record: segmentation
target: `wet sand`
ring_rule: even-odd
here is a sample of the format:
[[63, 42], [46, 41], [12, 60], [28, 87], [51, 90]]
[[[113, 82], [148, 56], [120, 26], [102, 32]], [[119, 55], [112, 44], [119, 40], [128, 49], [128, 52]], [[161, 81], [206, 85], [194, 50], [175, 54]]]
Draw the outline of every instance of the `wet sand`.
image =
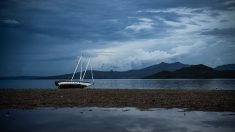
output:
[[0, 89], [0, 109], [11, 108], [26, 108], [49, 107], [113, 107], [136, 107], [141, 109], [156, 108], [186, 108], [186, 110], [214, 111], [228, 111], [235, 112], [235, 91], [221, 90], [148, 90], [140, 89], [142, 90], [134, 89], [57, 89], [53, 90], [45, 89], [19, 89], [21, 90], [13, 89]]

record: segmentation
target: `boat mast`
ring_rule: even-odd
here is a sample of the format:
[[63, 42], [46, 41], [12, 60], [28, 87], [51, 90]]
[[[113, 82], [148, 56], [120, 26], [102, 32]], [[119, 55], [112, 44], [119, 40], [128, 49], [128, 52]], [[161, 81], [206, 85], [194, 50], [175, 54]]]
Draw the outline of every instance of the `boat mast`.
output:
[[81, 61], [81, 65], [80, 74], [80, 82], [82, 79], [82, 69], [83, 63]]
[[92, 64], [90, 62], [90, 68], [91, 72], [92, 82], [94, 83], [93, 73]]
[[71, 80], [72, 81], [77, 70], [79, 64], [81, 60], [82, 56], [79, 58], [79, 59], [75, 69], [72, 77]]
[[82, 79], [82, 81], [83, 81], [88, 67], [90, 62], [90, 57], [89, 59], [86, 66]]

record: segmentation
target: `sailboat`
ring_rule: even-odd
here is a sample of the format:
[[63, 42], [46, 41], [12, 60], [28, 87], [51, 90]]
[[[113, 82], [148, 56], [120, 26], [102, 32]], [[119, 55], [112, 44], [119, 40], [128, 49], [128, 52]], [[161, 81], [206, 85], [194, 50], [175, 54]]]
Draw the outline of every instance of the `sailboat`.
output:
[[[63, 80], [55, 81], [55, 85], [59, 87], [57, 88], [83, 88], [93, 85], [94, 83], [93, 73], [91, 63], [90, 65], [90, 60], [89, 58], [84, 72], [83, 74], [82, 69], [82, 62], [80, 66], [81, 66], [80, 77], [79, 81], [73, 81], [75, 75], [79, 65], [82, 59], [82, 56], [80, 56], [80, 58], [78, 60], [76, 67], [74, 71], [71, 79], [69, 80]], [[84, 78], [86, 74], [88, 67], [89, 65], [90, 67], [91, 74], [92, 80], [92, 82], [88, 82], [84, 81]]]

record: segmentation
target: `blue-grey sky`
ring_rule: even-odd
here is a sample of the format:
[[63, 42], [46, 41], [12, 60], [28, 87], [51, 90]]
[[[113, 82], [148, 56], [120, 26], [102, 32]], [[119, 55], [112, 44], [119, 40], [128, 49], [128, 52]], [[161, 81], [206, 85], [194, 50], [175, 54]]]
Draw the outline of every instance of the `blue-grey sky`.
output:
[[205, 64], [213, 67], [224, 64], [235, 63], [235, 0], [205, 0], [201, 1], [193, 0], [2, 0], [0, 3], [0, 57], [1, 61], [0, 68], [0, 76], [25, 75], [50, 75], [68, 73], [72, 72], [76, 64], [76, 57], [82, 53], [91, 57], [93, 68], [99, 70], [124, 70], [135, 69], [144, 67], [162, 62], [180, 62], [190, 64]]

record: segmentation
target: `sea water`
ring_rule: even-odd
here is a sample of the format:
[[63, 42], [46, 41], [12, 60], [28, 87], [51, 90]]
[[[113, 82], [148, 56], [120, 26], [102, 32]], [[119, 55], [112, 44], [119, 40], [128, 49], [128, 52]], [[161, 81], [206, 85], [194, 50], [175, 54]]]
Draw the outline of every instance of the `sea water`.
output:
[[82, 132], [111, 132], [159, 132], [218, 132], [235, 132], [235, 112], [214, 112], [192, 111], [187, 112], [181, 109], [156, 109], [158, 108], [141, 110], [134, 108], [99, 108], [93, 107], [81, 108], [75, 107], [73, 108], [48, 108], [24, 109], [0, 109], [0, 130], [4, 132], [13, 131], [18, 131], [49, 132], [53, 131], [60, 132], [75, 132], [73, 131]]
[[[96, 79], [93, 86], [87, 88], [108, 89], [159, 89], [199, 89], [220, 90], [235, 90], [235, 79]], [[0, 80], [0, 88], [9, 88], [20, 89], [24, 88], [47, 89], [55, 89], [57, 88], [54, 83], [57, 80]], [[92, 80], [87, 80], [90, 81]]]

